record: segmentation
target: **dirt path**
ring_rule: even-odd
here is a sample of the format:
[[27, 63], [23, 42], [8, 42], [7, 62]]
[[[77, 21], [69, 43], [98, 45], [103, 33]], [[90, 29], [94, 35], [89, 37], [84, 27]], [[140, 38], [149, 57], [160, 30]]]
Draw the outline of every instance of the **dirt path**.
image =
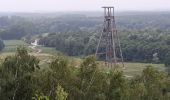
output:
[[31, 44], [29, 47], [35, 51], [35, 53], [39, 54], [40, 53], [42, 52], [42, 49], [39, 49], [36, 47], [41, 45], [38, 45], [38, 39], [34, 39], [36, 40], [32, 43]]

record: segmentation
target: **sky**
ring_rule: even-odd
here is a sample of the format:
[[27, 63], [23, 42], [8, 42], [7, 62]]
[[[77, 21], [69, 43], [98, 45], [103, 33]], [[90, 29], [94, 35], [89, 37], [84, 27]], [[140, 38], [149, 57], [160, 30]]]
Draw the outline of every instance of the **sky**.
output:
[[117, 11], [129, 11], [127, 10], [136, 11], [157, 11], [155, 10], [159, 11], [170, 10], [170, 0], [0, 0], [0, 12], [42, 12], [47, 12], [66, 11], [99, 11], [103, 10], [100, 8], [103, 6], [114, 6]]

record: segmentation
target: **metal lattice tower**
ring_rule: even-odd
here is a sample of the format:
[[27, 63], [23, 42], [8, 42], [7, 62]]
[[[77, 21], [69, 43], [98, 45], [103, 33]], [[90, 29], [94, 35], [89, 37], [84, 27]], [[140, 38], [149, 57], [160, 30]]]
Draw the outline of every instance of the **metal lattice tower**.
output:
[[114, 11], [114, 7], [102, 7], [104, 10], [104, 20], [103, 31], [100, 37], [96, 52], [96, 57], [98, 58], [102, 57], [103, 58], [104, 56], [105, 60], [105, 63], [107, 67], [112, 68], [118, 64], [120, 61], [123, 67], [124, 67], [122, 52], [119, 38], [116, 27], [115, 20]]

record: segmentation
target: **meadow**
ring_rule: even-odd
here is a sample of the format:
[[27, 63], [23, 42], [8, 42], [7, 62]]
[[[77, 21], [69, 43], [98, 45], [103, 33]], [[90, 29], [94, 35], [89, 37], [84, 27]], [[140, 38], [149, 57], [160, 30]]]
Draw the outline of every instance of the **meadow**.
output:
[[[18, 46], [23, 46], [27, 47], [28, 50], [30, 55], [33, 55], [37, 57], [40, 61], [40, 67], [42, 67], [42, 69], [47, 68], [47, 66], [55, 56], [59, 55], [63, 55], [62, 53], [58, 51], [51, 47], [47, 47], [39, 46], [34, 49], [34, 50], [29, 47], [31, 45], [21, 40], [6, 40], [4, 41], [5, 47], [0, 53], [1, 57], [1, 60], [10, 55], [14, 55]], [[165, 68], [164, 64], [157, 64], [147, 63], [131, 62], [124, 62], [125, 68], [122, 69], [126, 77], [132, 77], [138, 75], [140, 75], [143, 69], [147, 67], [146, 66], [150, 65], [154, 67], [156, 69], [160, 71], [164, 71], [165, 69]], [[72, 67], [73, 66], [74, 66], [78, 68], [83, 59], [78, 57], [74, 57], [66, 56], [68, 59]], [[99, 62], [99, 63], [101, 66], [100, 68], [107, 72], [108, 70], [109, 72], [110, 68], [105, 67], [103, 62]], [[37, 53], [38, 48], [39, 49], [42, 51], [39, 53]], [[103, 63], [103, 65], [100, 64]]]

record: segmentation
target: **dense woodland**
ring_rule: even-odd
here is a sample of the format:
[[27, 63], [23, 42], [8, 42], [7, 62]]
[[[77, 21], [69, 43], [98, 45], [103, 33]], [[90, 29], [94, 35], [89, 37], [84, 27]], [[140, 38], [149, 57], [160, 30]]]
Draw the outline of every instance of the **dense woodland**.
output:
[[0, 39], [0, 51], [4, 48], [5, 44], [4, 46], [3, 40]]
[[[91, 13], [87, 14], [72, 14], [64, 15], [61, 14], [50, 17], [47, 15], [41, 15], [35, 14], [28, 16], [17, 15], [13, 16], [4, 16], [0, 17], [0, 37], [5, 40], [12, 39], [22, 39], [28, 42], [36, 38], [40, 39], [39, 43], [44, 46], [53, 47], [62, 52], [70, 56], [86, 56], [90, 54], [94, 54], [99, 37], [102, 31], [103, 18], [101, 13], [97, 13], [96, 15], [90, 16]], [[164, 63], [169, 66], [170, 53], [169, 51], [170, 41], [170, 28], [169, 30], [170, 22], [169, 18], [170, 14], [169, 12], [123, 12], [117, 14], [116, 19], [117, 27], [121, 40], [121, 44], [123, 51], [123, 55], [126, 61], [131, 61], [159, 63]]]
[[[155, 70], [152, 66], [148, 66], [143, 70], [141, 75], [130, 78], [125, 77], [123, 72], [118, 67], [107, 72], [101, 69], [101, 65], [96, 60], [95, 56], [87, 56], [95, 53], [97, 43], [102, 30], [103, 18], [101, 13], [87, 13], [85, 14], [67, 14], [69, 15], [61, 14], [44, 14], [16, 14], [12, 15], [6, 14], [0, 14], [0, 51], [3, 50], [4, 46], [3, 40], [22, 40], [28, 43], [30, 43], [36, 39], [39, 39], [39, 44], [48, 47], [52, 47], [64, 54], [63, 56], [55, 56], [51, 62], [42, 69], [39, 65], [40, 61], [37, 57], [30, 55], [25, 47], [18, 47], [17, 51], [14, 55], [8, 56], [3, 59], [0, 59], [0, 100], [169, 100], [170, 96], [169, 92], [170, 88], [170, 78], [167, 72]], [[121, 42], [121, 46], [123, 51], [124, 61], [129, 62], [164, 63], [167, 68], [170, 64], [170, 12], [123, 12], [116, 14], [116, 23]], [[71, 59], [64, 55], [79, 57], [83, 59], [79, 67], [72, 65]]]

